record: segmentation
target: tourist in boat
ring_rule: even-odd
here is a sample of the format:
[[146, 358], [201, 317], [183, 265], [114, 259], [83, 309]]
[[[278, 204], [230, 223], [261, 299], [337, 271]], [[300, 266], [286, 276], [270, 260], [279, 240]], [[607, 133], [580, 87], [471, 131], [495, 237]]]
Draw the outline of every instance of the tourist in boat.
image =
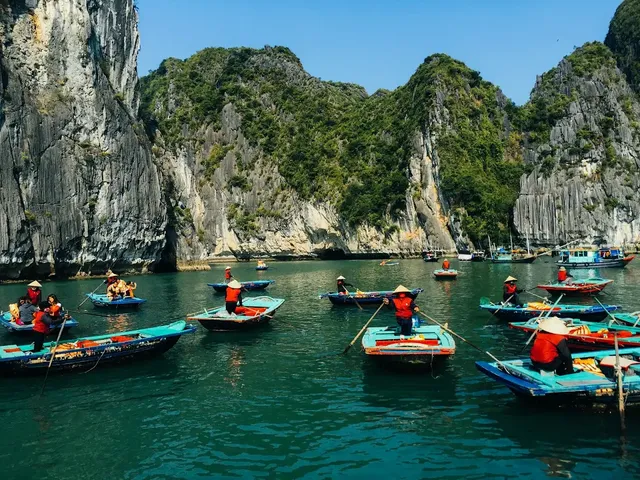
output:
[[257, 262], [257, 266], [260, 267], [265, 267], [266, 265], [264, 261], [262, 260], [258, 260]]
[[387, 261], [388, 260], [382, 260], [379, 265], [382, 266], [386, 265]]
[[230, 283], [233, 278], [233, 276], [231, 272], [231, 267], [227, 266], [225, 269], [225, 283]]
[[51, 327], [61, 324], [65, 319], [70, 317], [67, 315], [54, 318], [50, 315], [50, 304], [46, 302], [41, 302], [39, 305], [39, 310], [34, 314], [33, 321], [34, 343], [33, 352], [36, 353], [42, 350], [45, 338], [50, 331]]
[[568, 274], [565, 267], [560, 267], [559, 271], [558, 272], [558, 282], [560, 283], [567, 284], [571, 283], [571, 281], [572, 277]]
[[517, 279], [512, 276], [508, 276], [504, 282], [503, 295], [503, 302], [509, 302], [514, 305], [518, 306], [522, 305], [518, 294], [523, 292], [523, 290], [517, 288]]
[[442, 264], [442, 269], [445, 270], [449, 270], [450, 266], [450, 262], [449, 260], [445, 258]]
[[62, 306], [55, 294], [51, 294], [47, 297], [48, 309], [48, 313], [52, 318], [56, 320], [62, 316]]
[[415, 303], [411, 291], [402, 285], [400, 285], [394, 290], [392, 302], [390, 302], [388, 298], [383, 299], [384, 304], [391, 305], [395, 310], [396, 320], [401, 329], [401, 335], [407, 336], [411, 335], [413, 326], [413, 313], [419, 311], [418, 307]]
[[19, 303], [19, 320], [18, 318], [19, 323], [23, 325], [27, 325], [32, 323], [34, 314], [38, 311], [37, 307], [31, 303], [30, 298], [26, 296], [20, 298]]
[[228, 283], [225, 294], [225, 299], [226, 309], [229, 314], [235, 314], [236, 309], [237, 305], [242, 306], [242, 301], [241, 292], [242, 286], [237, 280], [232, 280]]
[[539, 328], [540, 332], [538, 333], [530, 354], [530, 358], [534, 367], [545, 371], [554, 372], [559, 375], [563, 375], [573, 373], [573, 366], [572, 357], [565, 336], [569, 331], [564, 322], [560, 319], [556, 317], [550, 317], [540, 321]]
[[355, 286], [345, 281], [346, 280], [344, 276], [341, 276], [337, 277], [337, 290], [339, 294], [349, 294], [349, 293], [346, 287], [348, 286], [354, 288], [355, 288]]
[[132, 281], [130, 281], [126, 283], [126, 295], [130, 298], [134, 298], [134, 292], [137, 287], [136, 283]]
[[108, 277], [107, 282], [107, 296], [110, 301], [121, 299], [125, 293], [125, 289], [122, 287], [126, 287], [126, 283], [120, 280], [116, 274], [111, 273]]
[[42, 299], [42, 290], [41, 292], [42, 285], [38, 281], [34, 281], [28, 284], [27, 295], [29, 297], [31, 304], [35, 306], [39, 305]]

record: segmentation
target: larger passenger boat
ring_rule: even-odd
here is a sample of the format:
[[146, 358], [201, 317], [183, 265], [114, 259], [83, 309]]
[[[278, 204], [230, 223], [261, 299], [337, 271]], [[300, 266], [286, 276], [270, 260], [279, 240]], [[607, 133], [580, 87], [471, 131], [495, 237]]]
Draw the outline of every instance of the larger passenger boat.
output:
[[632, 255], [626, 255], [621, 247], [602, 247], [598, 249], [586, 248], [578, 248], [561, 251], [560, 259], [556, 264], [569, 268], [595, 268], [616, 267], [620, 268], [624, 267], [636, 257]]

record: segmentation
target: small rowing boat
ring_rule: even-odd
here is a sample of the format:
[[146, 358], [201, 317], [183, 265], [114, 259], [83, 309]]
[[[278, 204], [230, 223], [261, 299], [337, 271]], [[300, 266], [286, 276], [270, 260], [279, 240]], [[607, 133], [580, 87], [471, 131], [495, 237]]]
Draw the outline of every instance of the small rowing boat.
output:
[[[552, 372], [538, 371], [531, 363], [529, 359], [521, 359], [490, 363], [482, 361], [476, 362], [477, 369], [491, 378], [506, 386], [518, 397], [533, 398], [558, 405], [567, 406], [575, 404], [594, 405], [614, 405], [618, 400], [616, 393], [616, 379], [614, 370], [616, 358], [614, 349], [592, 353], [582, 353], [573, 355], [574, 373], [559, 376]], [[620, 362], [623, 373], [623, 393], [627, 405], [640, 403], [640, 348], [619, 350]]]
[[121, 310], [130, 309], [137, 309], [147, 300], [135, 297], [128, 297], [115, 298], [111, 301], [106, 294], [98, 294], [90, 293], [86, 295], [96, 308], [117, 309]]
[[[259, 290], [263, 290], [276, 281], [273, 280], [258, 280], [254, 281], [240, 282], [244, 290], [250, 291]], [[208, 283], [207, 285], [213, 288], [216, 292], [223, 293], [225, 292], [227, 287], [227, 283], [219, 282], [221, 283]]]
[[635, 326], [640, 326], [640, 310], [632, 313], [614, 313], [613, 316], [615, 319], [615, 323], [632, 326], [637, 327]]
[[55, 351], [51, 368], [51, 372], [70, 370], [80, 368], [87, 370], [99, 365], [137, 359], [163, 353], [173, 347], [183, 334], [195, 332], [195, 328], [184, 321], [178, 321], [168, 325], [117, 333], [89, 337], [79, 338], [72, 341], [62, 341], [55, 349], [55, 342], [45, 343], [42, 351], [33, 353], [33, 344], [21, 346], [13, 345], [7, 345], [0, 347], [0, 374], [42, 374], [46, 373], [53, 351]]
[[456, 279], [458, 275], [458, 271], [453, 269], [443, 270], [445, 269], [438, 269], [433, 272], [434, 277], [438, 280], [454, 280]]
[[369, 327], [362, 338], [362, 346], [366, 355], [377, 360], [392, 364], [408, 366], [431, 366], [436, 362], [455, 354], [455, 341], [451, 335], [438, 326], [416, 326], [410, 336], [401, 336], [399, 327]]
[[[561, 318], [569, 330], [569, 333], [564, 336], [571, 351], [584, 350], [598, 350], [612, 348], [614, 345], [614, 338], [617, 334], [620, 348], [631, 347], [640, 347], [640, 327], [601, 322], [588, 322], [580, 320], [567, 318]], [[533, 319], [527, 322], [512, 322], [508, 324], [511, 328], [529, 333], [536, 331], [538, 327], [538, 323], [537, 319]]]
[[613, 282], [613, 280], [598, 278], [590, 278], [583, 280], [574, 280], [570, 282], [561, 282], [543, 285], [538, 285], [537, 288], [545, 290], [550, 293], [556, 295], [562, 294], [571, 296], [580, 295], [592, 295], [601, 292], [605, 287]]
[[[330, 292], [319, 295], [319, 299], [328, 298], [333, 305], [378, 305], [382, 303], [385, 298], [393, 299], [393, 291], [386, 291], [366, 292], [358, 291], [344, 294], [336, 292]], [[422, 288], [412, 289], [410, 295], [415, 297], [420, 293], [424, 291]]]
[[[3, 312], [0, 316], [0, 324], [7, 329], [10, 333], [29, 333], [33, 331], [33, 324], [28, 324], [20, 325], [16, 323], [11, 321], [12, 318], [10, 312]], [[65, 323], [65, 331], [70, 329], [78, 325], [78, 322], [72, 318], [68, 318]], [[55, 325], [49, 330], [54, 331], [58, 331], [62, 325]]]
[[267, 324], [275, 314], [278, 308], [283, 304], [285, 300], [280, 298], [274, 298], [267, 296], [260, 296], [258, 297], [251, 297], [243, 300], [243, 306], [237, 306], [235, 312], [231, 314], [228, 313], [225, 306], [210, 309], [206, 309], [201, 313], [188, 316], [187, 320], [196, 320], [207, 329], [213, 331], [223, 331], [245, 329]]
[[599, 321], [608, 317], [608, 312], [612, 313], [622, 308], [617, 305], [582, 305], [560, 304], [553, 306], [543, 302], [530, 302], [520, 307], [515, 306], [511, 304], [493, 303], [486, 297], [480, 298], [480, 308], [489, 312], [495, 315], [499, 318], [511, 321], [526, 321], [530, 319], [545, 315], [552, 309], [551, 315], [564, 318], [575, 318], [583, 320]]

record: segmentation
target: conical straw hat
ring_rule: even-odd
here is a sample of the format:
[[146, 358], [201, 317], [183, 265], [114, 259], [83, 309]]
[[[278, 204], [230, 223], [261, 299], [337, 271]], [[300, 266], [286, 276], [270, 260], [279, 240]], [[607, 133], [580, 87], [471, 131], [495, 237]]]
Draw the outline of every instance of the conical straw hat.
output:
[[341, 275], [338, 277], [337, 276], [337, 280], [345, 280], [345, 277]]
[[118, 277], [118, 275], [112, 272], [108, 274], [108, 278], [117, 277]]
[[238, 281], [234, 280], [232, 280], [228, 285], [229, 288], [238, 289], [242, 288], [242, 286]]
[[394, 291], [393, 293], [411, 293], [411, 291], [409, 289], [402, 285], [399, 285]]
[[502, 283], [508, 283], [513, 281], [517, 281], [517, 278], [516, 278], [512, 276], [508, 276], [504, 282]]
[[42, 286], [38, 281], [34, 281], [28, 284], [29, 287], [34, 287], [41, 288]]
[[561, 335], [565, 335], [569, 333], [569, 329], [566, 325], [560, 318], [556, 317], [550, 317], [544, 319], [540, 321], [539, 325], [539, 329], [544, 332]]
[[228, 266], [224, 269], [226, 270], [230, 270], [231, 268], [232, 267]]

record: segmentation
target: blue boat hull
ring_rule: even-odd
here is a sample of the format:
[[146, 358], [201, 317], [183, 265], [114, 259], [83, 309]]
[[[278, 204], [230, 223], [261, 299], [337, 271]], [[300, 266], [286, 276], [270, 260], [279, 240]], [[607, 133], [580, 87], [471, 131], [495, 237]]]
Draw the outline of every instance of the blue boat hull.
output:
[[[240, 282], [244, 290], [250, 291], [263, 290], [272, 284], [276, 282], [272, 280], [257, 280], [259, 281], [247, 282]], [[213, 288], [216, 292], [221, 293], [225, 293], [227, 287], [227, 283], [208, 283], [207, 285]]]
[[201, 314], [189, 316], [187, 320], [196, 320], [205, 328], [210, 331], [232, 331], [253, 329], [268, 324], [275, 314], [278, 308], [284, 303], [284, 299], [277, 299], [265, 296], [248, 298], [243, 303], [243, 307], [246, 309], [258, 308], [264, 311], [254, 311], [249, 315], [244, 315], [240, 314], [232, 316], [226, 314], [225, 307], [218, 307], [212, 310], [206, 311]]
[[96, 308], [100, 308], [114, 310], [131, 310], [138, 309], [147, 300], [135, 297], [131, 298], [127, 297], [116, 300], [109, 300], [107, 296], [102, 294], [101, 295], [93, 294], [86, 294], [86, 295]]
[[[342, 294], [335, 292], [328, 293], [320, 295], [320, 298], [328, 298], [331, 303], [335, 305], [347, 305], [351, 306], [364, 305], [378, 305], [382, 303], [385, 298], [393, 299], [393, 291], [381, 291], [377, 292], [363, 292], [359, 294], [356, 293]], [[411, 295], [416, 296], [424, 290], [419, 288], [411, 290]]]
[[[6, 312], [0, 317], [0, 324], [10, 332], [16, 334], [31, 334], [33, 331], [33, 324], [23, 325], [18, 325], [10, 321], [10, 313]], [[75, 319], [71, 318], [66, 321], [64, 328], [65, 332], [78, 325], [78, 323]], [[55, 325], [51, 330], [52, 332], [56, 332], [60, 329], [61, 325]]]
[[268, 270], [269, 267], [267, 266], [262, 267], [258, 266], [254, 268], [256, 269], [254, 270], [259, 271], [264, 271]]
[[[620, 307], [616, 305], [605, 305], [608, 309], [606, 310], [599, 306], [591, 306], [586, 309], [578, 306], [574, 309], [561, 309], [552, 311], [552, 315], [563, 318], [572, 318], [589, 321], [601, 321], [608, 317], [607, 311], [612, 312], [617, 311]], [[530, 310], [525, 308], [509, 307], [503, 307], [502, 309], [500, 304], [492, 305], [480, 305], [480, 308], [489, 312], [496, 316], [497, 318], [509, 321], [520, 321], [525, 322], [541, 315], [545, 315], [549, 311], [539, 310]]]

